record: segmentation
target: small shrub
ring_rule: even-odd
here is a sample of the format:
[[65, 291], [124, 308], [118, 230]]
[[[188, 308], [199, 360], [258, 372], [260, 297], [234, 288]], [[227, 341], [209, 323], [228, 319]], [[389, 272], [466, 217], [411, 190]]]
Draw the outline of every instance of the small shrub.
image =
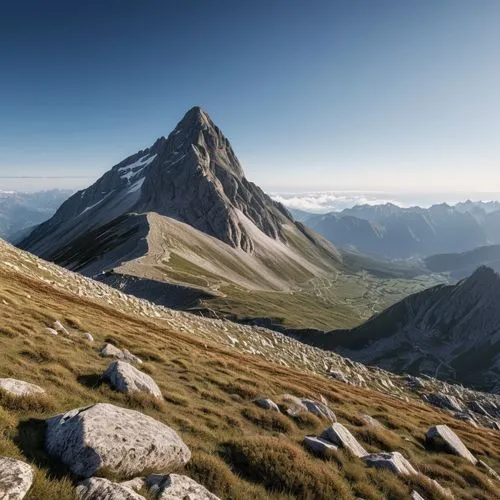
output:
[[0, 406], [7, 409], [18, 412], [22, 412], [43, 413], [53, 411], [56, 405], [54, 400], [51, 396], [44, 394], [36, 394], [16, 396], [8, 393], [0, 389]]
[[294, 424], [290, 420], [290, 419], [278, 412], [256, 408], [245, 408], [240, 412], [245, 418], [254, 424], [266, 430], [270, 431], [286, 433], [292, 433], [295, 428]]
[[285, 492], [303, 499], [324, 498], [334, 498], [351, 499], [353, 496], [347, 483], [336, 473], [332, 464], [312, 459], [304, 450], [282, 439], [271, 437], [258, 437], [235, 441], [225, 444], [224, 458], [243, 476], [250, 480], [261, 482], [268, 490], [273, 491]]

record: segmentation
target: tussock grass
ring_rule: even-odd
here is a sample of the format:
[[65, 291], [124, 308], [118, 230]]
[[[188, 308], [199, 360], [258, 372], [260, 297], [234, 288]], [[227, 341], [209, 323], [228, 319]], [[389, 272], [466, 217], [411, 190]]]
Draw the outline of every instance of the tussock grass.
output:
[[[107, 402], [143, 412], [173, 427], [192, 449], [193, 459], [184, 471], [222, 498], [288, 500], [295, 498], [352, 498], [359, 496], [366, 499], [407, 498], [412, 488], [416, 488], [429, 500], [441, 498], [430, 483], [423, 483], [422, 477], [405, 479], [365, 467], [362, 461], [339, 450], [326, 460], [314, 457], [304, 450], [301, 443], [306, 434], [318, 434], [329, 425], [327, 421], [306, 413], [294, 418], [260, 409], [251, 401], [257, 396], [269, 396], [279, 402], [279, 394], [288, 393], [317, 400], [319, 394], [324, 395], [341, 423], [345, 424], [369, 450], [400, 450], [418, 468], [453, 490], [456, 498], [495, 498], [493, 485], [484, 471], [471, 467], [463, 458], [424, 449], [424, 437], [428, 427], [440, 422], [450, 425], [470, 449], [500, 472], [500, 433], [482, 428], [474, 429], [430, 407], [412, 402], [406, 403], [374, 391], [349, 386], [308, 373], [267, 363], [263, 359], [219, 346], [191, 334], [174, 329], [162, 320], [145, 319], [122, 313], [104, 302], [95, 302], [72, 295], [46, 284], [19, 275], [0, 266], [0, 296], [8, 302], [8, 307], [0, 302], [0, 377], [12, 377], [40, 385], [49, 392], [49, 401], [11, 401], [0, 394], [0, 454], [26, 460], [34, 466], [36, 479], [28, 499], [74, 498], [74, 480], [63, 467], [45, 453], [43, 447], [46, 417], [98, 402]], [[100, 382], [100, 376], [111, 361], [98, 355], [98, 348], [106, 341], [127, 349], [145, 360], [139, 369], [151, 373], [164, 394], [164, 401], [138, 394], [125, 395]], [[60, 320], [74, 335], [70, 338], [45, 334], [45, 328]], [[388, 427], [387, 431], [368, 428], [359, 417], [363, 412], [372, 415]], [[89, 331], [96, 340], [93, 345], [81, 340], [79, 334]]]

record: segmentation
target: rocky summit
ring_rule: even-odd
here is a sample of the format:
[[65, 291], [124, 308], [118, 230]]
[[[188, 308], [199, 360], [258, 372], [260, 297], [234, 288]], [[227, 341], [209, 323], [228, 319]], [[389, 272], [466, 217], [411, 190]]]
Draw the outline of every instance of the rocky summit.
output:
[[227, 280], [248, 286], [273, 289], [286, 287], [297, 278], [305, 280], [335, 267], [342, 260], [335, 248], [320, 236], [294, 220], [287, 210], [246, 179], [241, 166], [228, 140], [200, 107], [190, 109], [168, 137], [161, 137], [151, 146], [127, 158], [115, 166], [90, 187], [75, 194], [65, 202], [51, 219], [37, 227], [19, 246], [45, 258], [92, 276], [114, 269], [117, 273], [164, 282], [166, 273], [158, 272], [158, 267], [173, 271], [196, 273], [196, 268], [205, 269]]

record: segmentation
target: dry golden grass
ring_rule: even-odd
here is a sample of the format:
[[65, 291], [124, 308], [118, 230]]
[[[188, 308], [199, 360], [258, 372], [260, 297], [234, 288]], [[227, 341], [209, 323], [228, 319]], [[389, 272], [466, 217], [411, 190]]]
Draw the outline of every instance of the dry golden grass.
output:
[[[500, 433], [483, 428], [475, 429], [423, 404], [402, 401], [374, 391], [349, 386], [308, 373], [267, 363], [260, 358], [242, 354], [170, 328], [161, 320], [148, 320], [121, 313], [103, 301], [98, 303], [71, 295], [2, 267], [0, 271], [0, 377], [12, 377], [40, 385], [48, 391], [47, 399], [15, 401], [0, 393], [0, 454], [27, 460], [35, 466], [36, 479], [27, 499], [73, 499], [74, 481], [63, 466], [43, 451], [44, 419], [56, 413], [101, 401], [139, 410], [175, 428], [193, 451], [193, 459], [186, 469], [188, 473], [222, 498], [242, 499], [349, 498], [360, 496], [367, 499], [407, 498], [412, 489], [418, 487], [427, 499], [440, 499], [439, 492], [420, 478], [400, 478], [390, 473], [366, 468], [362, 462], [339, 450], [327, 460], [315, 458], [303, 449], [301, 443], [305, 434], [317, 434], [329, 424], [311, 415], [294, 418], [262, 410], [251, 403], [254, 397], [265, 395], [277, 399], [283, 392], [316, 399], [322, 394], [340, 419], [368, 450], [401, 450], [419, 470], [452, 489], [457, 498], [494, 498], [499, 485], [493, 485], [485, 472], [471, 466], [462, 458], [424, 449], [424, 437], [428, 426], [444, 422], [454, 429], [468, 447], [496, 470], [500, 470]], [[145, 362], [140, 368], [152, 375], [162, 390], [164, 401], [157, 401], [145, 396], [120, 394], [98, 379], [111, 360], [100, 358], [96, 350], [105, 341], [110, 341], [140, 356]], [[74, 337], [52, 336], [44, 332], [57, 319], [71, 329]], [[387, 425], [388, 430], [369, 428], [359, 417], [366, 412]], [[90, 331], [97, 341], [90, 345], [80, 334]]]

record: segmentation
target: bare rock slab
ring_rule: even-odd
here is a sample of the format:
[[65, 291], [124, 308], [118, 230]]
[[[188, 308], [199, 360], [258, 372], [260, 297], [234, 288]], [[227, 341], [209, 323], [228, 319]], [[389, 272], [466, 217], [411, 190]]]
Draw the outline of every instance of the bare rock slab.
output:
[[37, 385], [33, 384], [23, 381], [15, 379], [9, 378], [2, 378], [0, 381], [0, 388], [9, 394], [15, 396], [21, 396], [45, 394], [45, 390]]
[[304, 447], [316, 455], [327, 457], [332, 451], [336, 451], [338, 448], [337, 446], [323, 438], [312, 436], [305, 436], [303, 443]]
[[136, 364], [141, 364], [142, 360], [138, 357], [126, 349], [121, 350], [112, 344], [106, 343], [99, 349], [99, 354], [103, 357], [111, 357], [131, 363]]
[[103, 478], [90, 478], [79, 484], [76, 489], [76, 495], [79, 500], [145, 500], [145, 498], [123, 484], [115, 483]]
[[322, 433], [320, 437], [340, 447], [347, 449], [353, 456], [360, 458], [368, 454], [368, 453], [350, 432], [349, 430], [339, 423], [335, 423], [329, 427]]
[[363, 457], [363, 459], [368, 466], [377, 468], [378, 469], [386, 469], [391, 471], [398, 475], [404, 476], [409, 475], [418, 474], [418, 472], [406, 458], [399, 452], [392, 452], [390, 453], [379, 453], [369, 454]]
[[154, 474], [146, 477], [146, 483], [149, 489], [150, 493], [154, 494], [158, 500], [177, 500], [181, 499], [198, 500], [220, 500], [217, 496], [213, 494], [204, 487], [192, 479], [186, 476], [177, 474], [171, 474], [167, 476]]
[[438, 425], [430, 428], [426, 435], [426, 441], [433, 446], [439, 448], [443, 448], [452, 453], [464, 458], [475, 465], [478, 461], [467, 448], [456, 434], [446, 425]]
[[168, 471], [182, 466], [189, 461], [191, 454], [189, 449], [175, 431], [166, 425], [148, 416], [136, 411], [122, 408], [109, 404], [100, 403], [89, 407], [75, 409], [48, 419], [45, 443], [45, 447], [48, 453], [65, 463], [75, 475], [87, 478], [93, 475], [101, 468], [107, 468], [110, 472], [127, 477], [139, 476], [145, 469]]
[[280, 412], [278, 405], [272, 400], [268, 398], [259, 398], [254, 400], [254, 403], [258, 406], [264, 409], [273, 411]]
[[148, 375], [142, 372], [126, 362], [117, 360], [112, 362], [102, 376], [103, 379], [109, 381], [110, 385], [117, 390], [125, 393], [138, 392], [142, 392], [150, 394], [157, 398], [161, 398], [163, 397], [161, 392], [155, 381]]
[[24, 498], [31, 486], [34, 478], [31, 466], [21, 461], [7, 457], [0, 457], [0, 499], [5, 500], [20, 500]]
[[328, 407], [328, 405], [322, 402], [318, 402], [310, 399], [303, 399], [302, 404], [306, 407], [309, 412], [321, 418], [326, 418], [332, 422], [336, 422], [337, 420], [335, 413]]

